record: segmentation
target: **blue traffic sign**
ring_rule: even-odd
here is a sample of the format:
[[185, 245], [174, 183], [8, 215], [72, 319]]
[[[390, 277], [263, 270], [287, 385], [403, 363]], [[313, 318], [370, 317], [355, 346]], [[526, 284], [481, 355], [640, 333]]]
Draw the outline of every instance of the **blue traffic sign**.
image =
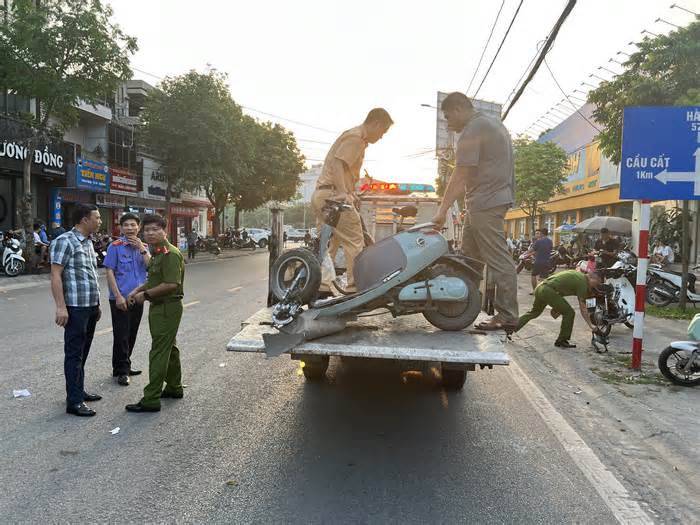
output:
[[620, 164], [620, 199], [666, 200], [700, 200], [700, 106], [628, 107], [624, 111], [621, 166]]

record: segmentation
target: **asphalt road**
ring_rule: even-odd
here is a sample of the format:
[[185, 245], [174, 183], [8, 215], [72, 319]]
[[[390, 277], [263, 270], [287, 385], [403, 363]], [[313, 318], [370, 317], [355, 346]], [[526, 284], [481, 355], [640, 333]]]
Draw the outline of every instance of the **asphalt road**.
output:
[[[86, 420], [64, 414], [62, 332], [53, 325], [53, 305], [46, 285], [0, 293], [0, 316], [2, 320], [0, 426], [0, 515], [3, 522], [109, 522], [412, 523], [612, 523], [616, 521], [608, 506], [506, 369], [470, 373], [466, 387], [461, 393], [444, 393], [429, 376], [407, 375], [391, 365], [368, 367], [365, 363], [333, 361], [326, 384], [306, 384], [297, 364], [285, 357], [266, 360], [263, 356], [227, 353], [224, 347], [245, 318], [264, 305], [267, 256], [262, 254], [187, 266], [185, 311], [179, 337], [186, 388], [184, 400], [164, 400], [160, 414], [126, 414], [123, 405], [139, 400], [146, 377], [135, 377], [131, 387], [119, 387], [111, 377], [111, 337], [108, 311], [100, 323], [86, 370], [86, 389], [103, 394], [104, 400], [92, 404], [99, 414]], [[144, 323], [135, 352], [134, 367], [147, 369], [148, 331]], [[30, 389], [31, 398], [12, 399], [11, 389]]]

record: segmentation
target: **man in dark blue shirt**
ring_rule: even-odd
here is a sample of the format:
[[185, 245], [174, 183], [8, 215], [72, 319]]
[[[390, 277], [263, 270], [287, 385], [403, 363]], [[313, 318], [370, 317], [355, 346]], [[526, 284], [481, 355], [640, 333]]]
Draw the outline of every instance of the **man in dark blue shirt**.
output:
[[548, 232], [547, 228], [536, 229], [536, 237], [534, 242], [528, 250], [530, 253], [534, 253], [534, 259], [533, 268], [531, 274], [531, 282], [533, 293], [538, 284], [538, 277], [545, 278], [549, 275], [551, 266], [551, 253], [553, 249], [553, 241], [547, 236]]

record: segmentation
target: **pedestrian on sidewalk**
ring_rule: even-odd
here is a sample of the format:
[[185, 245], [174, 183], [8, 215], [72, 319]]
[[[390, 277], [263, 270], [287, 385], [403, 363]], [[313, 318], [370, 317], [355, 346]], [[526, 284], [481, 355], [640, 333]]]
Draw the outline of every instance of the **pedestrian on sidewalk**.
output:
[[533, 305], [530, 310], [519, 318], [516, 332], [523, 328], [528, 322], [540, 316], [548, 304], [552, 309], [552, 315], [555, 319], [561, 315], [562, 319], [559, 335], [554, 343], [556, 347], [567, 348], [574, 348], [577, 346], [570, 342], [575, 317], [575, 313], [565, 297], [570, 296], [577, 296], [581, 314], [591, 331], [597, 330], [590, 319], [586, 304], [586, 298], [592, 295], [594, 290], [600, 287], [603, 281], [599, 273], [595, 272], [585, 274], [576, 270], [566, 270], [546, 279], [535, 289]]
[[194, 260], [196, 256], [196, 247], [198, 239], [198, 233], [193, 229], [188, 233], [187, 238], [188, 256], [188, 260]]
[[147, 300], [151, 302], [149, 313], [149, 324], [152, 340], [152, 344], [149, 356], [149, 383], [144, 389], [143, 397], [138, 403], [126, 405], [126, 410], [133, 412], [159, 412], [161, 398], [174, 398], [179, 399], [183, 397], [179, 351], [176, 345], [176, 337], [183, 311], [184, 261], [181, 252], [166, 239], [167, 221], [159, 215], [145, 215], [142, 222], [145, 239], [151, 249], [152, 258], [148, 270], [148, 277], [145, 284], [134, 289], [128, 296], [128, 303], [141, 305]]
[[490, 319], [479, 324], [475, 328], [488, 331], [513, 329], [518, 321], [517, 284], [516, 266], [506, 244], [504, 222], [505, 214], [515, 202], [515, 183], [513, 150], [509, 132], [498, 119], [492, 119], [477, 110], [467, 96], [459, 92], [452, 92], [442, 101], [441, 109], [447, 121], [449, 130], [460, 134], [455, 154], [456, 166], [447, 185], [441, 205], [431, 222], [440, 227], [446, 222], [447, 212], [459, 197], [465, 196], [466, 211], [461, 249], [463, 253], [488, 265], [490, 279], [498, 283], [494, 302], [497, 314]]
[[534, 260], [531, 275], [531, 279], [532, 293], [529, 295], [534, 295], [534, 292], [538, 285], [538, 277], [543, 278], [550, 274], [551, 258], [551, 253], [553, 249], [553, 245], [552, 241], [548, 236], [548, 228], [541, 228], [536, 231], [535, 240], [528, 250], [527, 254], [534, 254]]
[[67, 401], [66, 412], [77, 416], [87, 417], [95, 415], [95, 411], [86, 405], [84, 401], [97, 401], [101, 399], [100, 395], [87, 393], [84, 388], [84, 370], [94, 334], [95, 327], [101, 316], [96, 254], [89, 236], [100, 229], [101, 219], [97, 206], [90, 204], [77, 204], [73, 217], [75, 225], [73, 229], [61, 235], [51, 243], [51, 290], [56, 306], [55, 323], [64, 329], [64, 372], [66, 381]]
[[127, 387], [130, 383], [129, 376], [141, 374], [140, 370], [131, 369], [131, 357], [136, 340], [143, 312], [143, 304], [128, 305], [126, 298], [133, 290], [146, 282], [148, 265], [151, 258], [149, 251], [138, 236], [140, 224], [139, 216], [133, 213], [124, 213], [119, 220], [121, 236], [109, 245], [104, 262], [110, 293], [110, 307], [113, 329], [113, 340], [112, 359], [113, 377], [117, 377], [117, 383]]

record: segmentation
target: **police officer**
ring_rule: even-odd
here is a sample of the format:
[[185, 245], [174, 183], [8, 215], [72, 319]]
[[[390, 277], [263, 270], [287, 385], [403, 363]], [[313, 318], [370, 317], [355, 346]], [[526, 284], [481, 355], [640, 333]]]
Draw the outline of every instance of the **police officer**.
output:
[[148, 270], [148, 278], [145, 284], [137, 288], [129, 294], [128, 301], [132, 304], [142, 304], [147, 300], [151, 302], [149, 313], [149, 324], [152, 340], [152, 345], [149, 355], [149, 383], [144, 389], [144, 395], [138, 403], [127, 405], [125, 410], [133, 412], [156, 412], [160, 410], [160, 398], [183, 398], [179, 350], [176, 345], [176, 337], [183, 311], [184, 260], [181, 252], [166, 239], [167, 221], [159, 215], [146, 215], [142, 221], [143, 232], [150, 249], [152, 257]]

